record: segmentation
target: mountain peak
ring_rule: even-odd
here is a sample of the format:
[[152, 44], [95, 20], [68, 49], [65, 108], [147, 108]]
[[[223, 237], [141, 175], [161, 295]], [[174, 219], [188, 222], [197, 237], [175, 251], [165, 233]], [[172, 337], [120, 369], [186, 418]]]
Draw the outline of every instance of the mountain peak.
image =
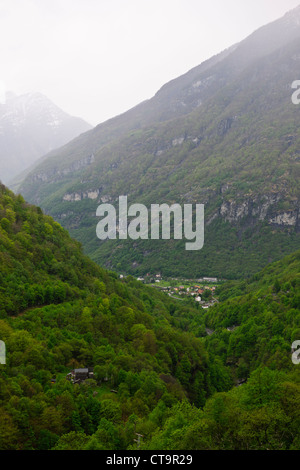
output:
[[5, 102], [0, 105], [0, 174], [3, 181], [11, 181], [15, 176], [23, 171], [41, 157], [56, 148], [60, 147], [84, 132], [89, 130], [93, 127], [83, 120], [69, 115], [56, 105], [46, 96], [39, 92], [34, 92], [18, 95], [11, 91], [5, 93]]

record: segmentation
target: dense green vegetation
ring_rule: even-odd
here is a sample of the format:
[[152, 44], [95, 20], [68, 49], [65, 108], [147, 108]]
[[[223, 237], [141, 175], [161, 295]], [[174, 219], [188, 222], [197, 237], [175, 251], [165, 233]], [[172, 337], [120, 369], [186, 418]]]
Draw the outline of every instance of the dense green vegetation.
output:
[[[2, 186], [0, 190], [0, 338], [7, 345], [7, 365], [0, 365], [0, 449], [72, 449], [105, 449], [110, 450], [137, 449], [136, 433], [143, 434], [140, 449], [299, 449], [300, 369], [291, 362], [291, 342], [300, 337], [299, 275], [300, 251], [272, 265], [248, 281], [230, 283], [219, 288], [220, 304], [207, 311], [196, 309], [188, 302], [179, 302], [129, 277], [120, 281], [116, 275], [102, 269], [83, 255], [80, 247], [58, 223]], [[94, 367], [95, 378], [74, 385], [66, 379], [67, 372], [76, 367]], [[239, 380], [247, 381], [237, 388]]]
[[[215, 368], [201, 341], [187, 331], [191, 308], [176, 306], [161, 294], [129, 277], [121, 283], [113, 273], [106, 273], [82, 254], [78, 242], [71, 240], [66, 231], [50, 218], [43, 215], [40, 209], [29, 205], [2, 186], [0, 195], [1, 213], [0, 253], [1, 257], [1, 304], [0, 337], [7, 347], [7, 365], [1, 367], [1, 406], [0, 447], [6, 449], [50, 448], [66, 433], [80, 431], [92, 436], [102, 422], [104, 434], [118, 423], [118, 428], [113, 433], [124, 432], [124, 424], [128, 423], [128, 436], [117, 437], [121, 448], [133, 443], [133, 425], [136, 420], [145, 418], [158, 406], [169, 407], [185, 398], [199, 406], [216, 390], [217, 384], [210, 372]], [[64, 376], [75, 367], [94, 367], [96, 381], [81, 387], [69, 383]], [[116, 396], [110, 392], [111, 387], [119, 389]], [[101, 447], [110, 446], [104, 438]], [[58, 379], [54, 385], [50, 382], [55, 375]], [[228, 374], [226, 387], [232, 385]]]
[[175, 405], [168, 414], [161, 428], [154, 432], [149, 442], [145, 444], [144, 449], [270, 449], [290, 449], [299, 450], [300, 442], [299, 426], [300, 422], [300, 366], [293, 366], [291, 360], [291, 343], [300, 338], [300, 251], [271, 265], [247, 282], [232, 283], [219, 289], [220, 298], [225, 299], [219, 305], [212, 308], [202, 317], [203, 324], [210, 333], [205, 339], [206, 350], [230, 367], [235, 380], [242, 386], [232, 388], [229, 392], [216, 394], [208, 399], [203, 409], [198, 409], [193, 405], [187, 403]]

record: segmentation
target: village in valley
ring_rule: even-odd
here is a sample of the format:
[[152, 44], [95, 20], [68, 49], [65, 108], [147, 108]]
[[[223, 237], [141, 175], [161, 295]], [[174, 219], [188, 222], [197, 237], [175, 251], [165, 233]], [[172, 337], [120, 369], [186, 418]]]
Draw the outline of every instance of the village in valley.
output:
[[221, 281], [214, 277], [205, 277], [195, 280], [190, 279], [166, 278], [164, 279], [161, 274], [156, 274], [155, 276], [148, 274], [144, 277], [138, 277], [137, 280], [147, 284], [149, 284], [165, 293], [176, 300], [183, 300], [189, 298], [194, 299], [202, 308], [207, 309], [219, 301], [215, 298], [215, 293], [217, 286]]

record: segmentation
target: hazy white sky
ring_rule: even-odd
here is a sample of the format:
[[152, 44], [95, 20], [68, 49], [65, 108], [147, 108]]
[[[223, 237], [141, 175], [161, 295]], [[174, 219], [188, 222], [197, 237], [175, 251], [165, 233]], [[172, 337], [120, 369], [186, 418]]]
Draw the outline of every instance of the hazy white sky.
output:
[[18, 94], [37, 91], [45, 94], [59, 106], [71, 114], [82, 117], [94, 125], [123, 112], [142, 101], [152, 97], [164, 83], [186, 72], [206, 59], [248, 36], [257, 28], [278, 18], [299, 4], [300, 0], [0, 0], [0, 97], [5, 89], [14, 91]]

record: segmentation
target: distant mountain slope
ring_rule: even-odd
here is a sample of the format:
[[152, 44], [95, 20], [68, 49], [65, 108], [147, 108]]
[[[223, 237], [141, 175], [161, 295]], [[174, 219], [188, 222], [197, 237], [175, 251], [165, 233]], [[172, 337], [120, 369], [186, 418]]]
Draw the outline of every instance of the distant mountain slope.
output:
[[[29, 174], [20, 186], [27, 199], [41, 206], [70, 230], [73, 236], [83, 242], [86, 252], [99, 263], [118, 270], [138, 274], [158, 270], [164, 274], [191, 277], [207, 274], [230, 278], [253, 274], [269, 262], [297, 249], [299, 245], [300, 220], [299, 215], [299, 157], [300, 136], [298, 122], [300, 109], [291, 102], [291, 85], [299, 76], [300, 6], [279, 20], [261, 28], [243, 41], [166, 85], [150, 100], [84, 134], [63, 148], [53, 152]], [[204, 203], [206, 216], [205, 248], [195, 254], [184, 251], [183, 243], [142, 241], [126, 242], [111, 241], [100, 244], [95, 235], [97, 220], [95, 216], [97, 205], [104, 201], [115, 202], [120, 194], [128, 194], [130, 202], [150, 203]]]
[[17, 96], [12, 93], [6, 93], [6, 103], [0, 104], [0, 177], [3, 182], [9, 182], [14, 177], [36, 161], [38, 158], [54, 149], [59, 147], [68, 142], [80, 134], [88, 130], [92, 127], [82, 119], [70, 116], [59, 108], [46, 97], [39, 93], [34, 93]]

